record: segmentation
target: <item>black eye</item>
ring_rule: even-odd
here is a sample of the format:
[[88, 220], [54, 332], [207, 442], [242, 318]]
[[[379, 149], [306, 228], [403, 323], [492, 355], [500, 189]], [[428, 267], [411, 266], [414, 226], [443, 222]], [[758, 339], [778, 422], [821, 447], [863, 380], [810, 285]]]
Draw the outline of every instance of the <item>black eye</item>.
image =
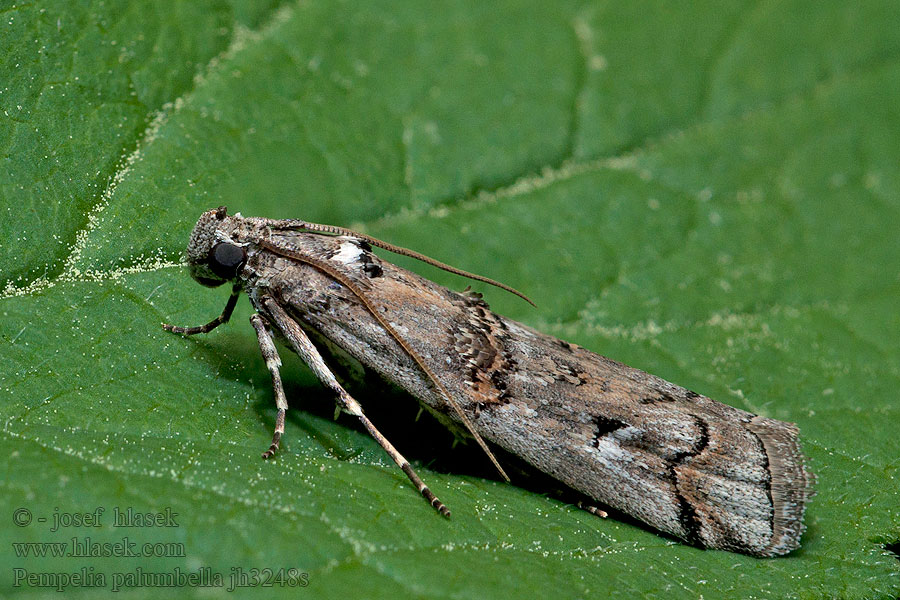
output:
[[246, 252], [242, 247], [225, 242], [219, 242], [211, 249], [208, 265], [211, 271], [218, 276], [224, 279], [230, 279], [234, 278], [246, 259]]

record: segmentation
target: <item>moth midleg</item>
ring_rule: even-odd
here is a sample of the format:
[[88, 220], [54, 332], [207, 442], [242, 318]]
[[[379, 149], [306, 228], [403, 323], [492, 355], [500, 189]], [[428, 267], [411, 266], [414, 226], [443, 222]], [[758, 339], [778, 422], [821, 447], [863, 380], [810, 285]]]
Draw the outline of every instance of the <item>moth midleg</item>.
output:
[[322, 383], [336, 394], [338, 405], [346, 412], [357, 417], [369, 433], [380, 445], [407, 476], [417, 489], [436, 510], [445, 516], [450, 516], [450, 511], [431, 491], [413, 469], [409, 463], [371, 422], [364, 414], [361, 406], [340, 384], [325, 363], [321, 355], [303, 330], [272, 297], [262, 297], [261, 302], [274, 324], [287, 340], [303, 361], [307, 364]]
[[277, 411], [275, 428], [271, 445], [266, 451], [262, 453], [262, 458], [267, 459], [273, 456], [279, 447], [280, 439], [284, 432], [285, 414], [288, 407], [280, 374], [281, 361], [268, 328], [268, 323], [260, 314], [256, 313], [250, 317], [250, 322], [256, 331], [259, 347], [268, 369], [271, 375]]
[[187, 335], [192, 335], [202, 333], [208, 333], [220, 325], [228, 322], [235, 308], [240, 292], [240, 287], [235, 285], [223, 311], [221, 315], [204, 325], [191, 327], [176, 326], [164, 323], [162, 325], [163, 329], [175, 333]]

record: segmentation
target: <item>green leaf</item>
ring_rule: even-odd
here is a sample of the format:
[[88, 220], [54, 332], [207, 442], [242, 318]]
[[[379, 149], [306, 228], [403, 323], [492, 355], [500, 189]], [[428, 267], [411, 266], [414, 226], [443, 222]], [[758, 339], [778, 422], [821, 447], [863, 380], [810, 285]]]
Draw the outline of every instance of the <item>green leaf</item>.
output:
[[[900, 416], [900, 246], [896, 238], [900, 219], [900, 7], [894, 2], [692, 3], [688, 5], [587, 2], [294, 3], [210, 1], [6, 5], [0, 12], [0, 211], [0, 414], [3, 594], [57, 597], [58, 574], [82, 574], [64, 589], [87, 598], [117, 585], [134, 597], [157, 597], [161, 583], [142, 574], [220, 574], [222, 586], [188, 587], [192, 596], [230, 597], [227, 586], [258, 569], [296, 569], [309, 577], [238, 589], [239, 593], [385, 598], [583, 597], [648, 598], [892, 598], [900, 594], [900, 445], [896, 431]], [[497, 311], [735, 406], [798, 424], [818, 482], [801, 549], [784, 558], [764, 560], [685, 546], [632, 522], [597, 518], [556, 499], [551, 486], [523, 478], [510, 485], [495, 482], [484, 457], [416, 413], [415, 401], [372, 381], [350, 390], [453, 511], [452, 520], [440, 519], [352, 419], [332, 420], [333, 402], [295, 357], [283, 351], [290, 410], [282, 453], [272, 462], [258, 458], [270, 440], [275, 414], [268, 374], [257, 351], [245, 301], [229, 325], [190, 340], [163, 332], [158, 323], [200, 324], [220, 313], [228, 291], [198, 288], [178, 261], [198, 214], [219, 204], [248, 215], [294, 217], [352, 227], [513, 285], [531, 296], [539, 307], [479, 285]], [[23, 542], [122, 542], [175, 544], [176, 556], [22, 557]], [[112, 527], [114, 509], [177, 513], [173, 527]], [[399, 263], [458, 290], [468, 282], [398, 257]], [[64, 520], [100, 509], [102, 527], [76, 526]], [[12, 521], [17, 508], [30, 510], [31, 524]]]

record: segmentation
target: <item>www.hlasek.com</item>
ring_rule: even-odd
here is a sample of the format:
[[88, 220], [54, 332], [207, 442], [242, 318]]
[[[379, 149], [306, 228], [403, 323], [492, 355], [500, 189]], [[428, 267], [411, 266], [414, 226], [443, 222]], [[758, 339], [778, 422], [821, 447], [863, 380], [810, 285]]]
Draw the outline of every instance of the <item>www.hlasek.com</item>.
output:
[[294, 568], [284, 569], [264, 569], [232, 567], [227, 577], [222, 573], [205, 566], [189, 572], [176, 567], [169, 571], [149, 571], [139, 567], [134, 570], [108, 573], [98, 572], [92, 567], [83, 567], [76, 572], [31, 572], [22, 568], [13, 568], [13, 586], [18, 588], [25, 587], [36, 587], [54, 589], [59, 592], [74, 588], [108, 588], [114, 592], [129, 588], [152, 587], [162, 587], [225, 588], [229, 593], [242, 588], [259, 587], [307, 587], [309, 583], [309, 574]]
[[63, 558], [120, 557], [185, 557], [185, 544], [178, 542], [149, 542], [141, 543], [133, 541], [127, 536], [116, 542], [98, 542], [88, 536], [84, 537], [72, 537], [68, 542], [12, 542], [14, 555], [18, 558]]

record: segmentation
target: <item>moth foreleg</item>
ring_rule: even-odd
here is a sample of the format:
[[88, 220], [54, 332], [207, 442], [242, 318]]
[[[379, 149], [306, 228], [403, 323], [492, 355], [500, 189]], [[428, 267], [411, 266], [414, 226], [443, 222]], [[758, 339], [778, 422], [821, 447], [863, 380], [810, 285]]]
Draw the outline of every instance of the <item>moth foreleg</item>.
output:
[[261, 303], [269, 314], [274, 324], [289, 342], [294, 350], [311, 369], [320, 381], [336, 394], [338, 404], [342, 410], [357, 417], [369, 433], [401, 469], [424, 497], [436, 510], [445, 516], [450, 516], [450, 511], [430, 490], [412, 468], [409, 463], [370, 421], [365, 415], [360, 405], [340, 384], [325, 363], [323, 358], [302, 329], [284, 310], [281, 306], [270, 297], [263, 297]]
[[281, 436], [284, 432], [285, 414], [288, 407], [280, 374], [281, 361], [271, 335], [267, 328], [268, 322], [258, 313], [250, 316], [250, 322], [256, 331], [259, 347], [268, 369], [271, 375], [277, 410], [275, 429], [270, 447], [262, 454], [262, 458], [267, 459], [273, 456], [278, 449]]
[[192, 335], [202, 333], [207, 333], [230, 319], [236, 305], [240, 293], [240, 289], [237, 285], [233, 287], [232, 292], [221, 315], [207, 324], [199, 326], [189, 327], [176, 326], [164, 323], [162, 325], [163, 329], [175, 333], [187, 335]]

